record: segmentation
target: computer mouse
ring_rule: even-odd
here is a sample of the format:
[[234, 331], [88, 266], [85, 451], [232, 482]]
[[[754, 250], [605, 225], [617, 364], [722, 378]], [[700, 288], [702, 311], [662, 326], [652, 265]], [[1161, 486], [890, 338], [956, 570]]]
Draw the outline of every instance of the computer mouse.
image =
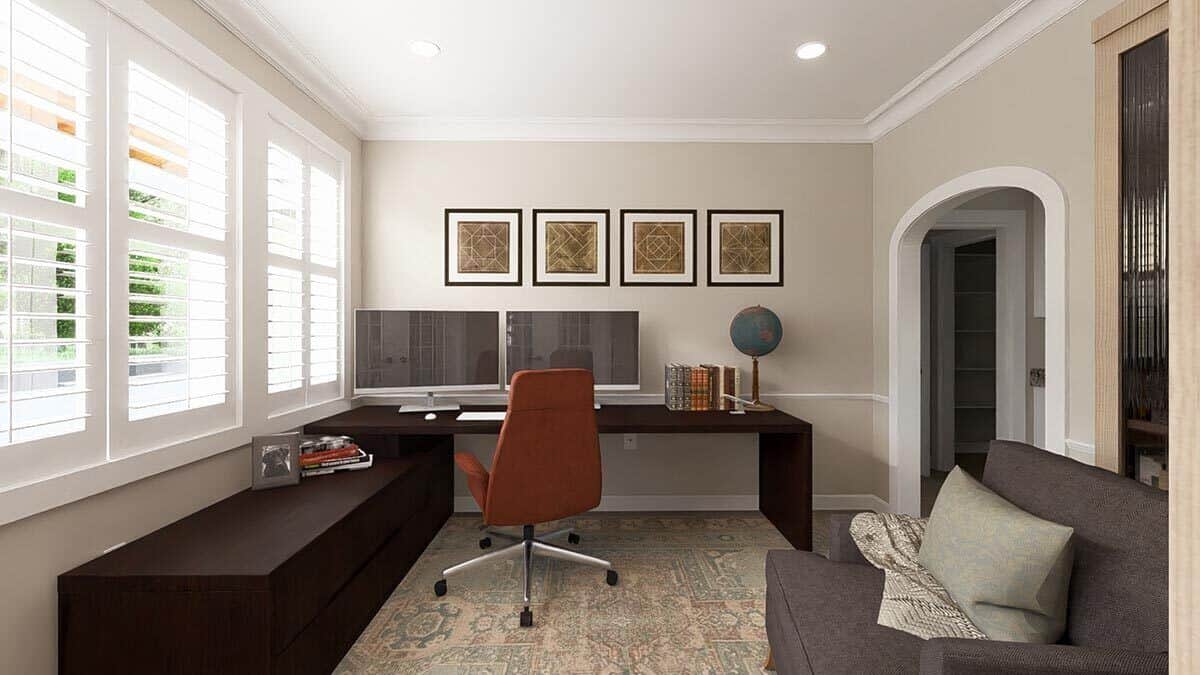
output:
[[436, 419], [437, 417], [438, 416], [434, 413], [430, 412], [425, 415], [424, 418], [427, 421], [431, 421]]

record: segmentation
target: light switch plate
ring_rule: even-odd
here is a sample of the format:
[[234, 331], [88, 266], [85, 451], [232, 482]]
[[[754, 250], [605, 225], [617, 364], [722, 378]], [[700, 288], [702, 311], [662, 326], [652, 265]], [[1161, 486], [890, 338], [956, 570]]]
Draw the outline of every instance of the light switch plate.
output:
[[637, 434], [623, 434], [623, 448], [626, 450], [637, 450]]

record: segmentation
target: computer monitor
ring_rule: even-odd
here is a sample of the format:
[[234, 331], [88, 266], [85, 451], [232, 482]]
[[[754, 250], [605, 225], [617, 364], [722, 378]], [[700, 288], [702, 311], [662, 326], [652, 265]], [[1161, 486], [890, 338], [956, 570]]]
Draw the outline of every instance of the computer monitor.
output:
[[506, 384], [519, 370], [571, 367], [585, 368], [592, 371], [596, 390], [636, 390], [640, 388], [639, 371], [639, 317], [637, 311], [592, 310], [586, 311], [506, 311]]
[[361, 395], [405, 394], [471, 390], [499, 390], [499, 312], [462, 310], [445, 311], [360, 309], [355, 312], [355, 393]]

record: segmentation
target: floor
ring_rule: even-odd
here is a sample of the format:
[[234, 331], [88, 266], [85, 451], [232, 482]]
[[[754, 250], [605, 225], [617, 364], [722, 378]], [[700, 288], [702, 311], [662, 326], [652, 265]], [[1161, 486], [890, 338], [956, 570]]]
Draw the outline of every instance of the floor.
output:
[[[921, 513], [922, 517], [928, 517], [931, 512], [938, 493], [949, 472], [931, 470], [931, 475], [922, 478], [921, 491]], [[982, 481], [987, 453], [955, 453], [955, 464], [960, 467], [975, 479]]]
[[[475, 673], [759, 673], [767, 651], [764, 623], [764, 560], [768, 549], [791, 548], [779, 532], [758, 513], [629, 514], [617, 513], [591, 514], [545, 527], [574, 526], [583, 540], [570, 548], [611, 560], [621, 576], [617, 587], [606, 586], [603, 570], [537, 557], [533, 587], [534, 627], [520, 628], [521, 570], [519, 560], [501, 561], [451, 577], [447, 596], [436, 598], [432, 589], [443, 568], [478, 555], [479, 516], [452, 516], [339, 665], [336, 674], [428, 673], [440, 675]], [[814, 550], [826, 553], [829, 511], [814, 514]]]

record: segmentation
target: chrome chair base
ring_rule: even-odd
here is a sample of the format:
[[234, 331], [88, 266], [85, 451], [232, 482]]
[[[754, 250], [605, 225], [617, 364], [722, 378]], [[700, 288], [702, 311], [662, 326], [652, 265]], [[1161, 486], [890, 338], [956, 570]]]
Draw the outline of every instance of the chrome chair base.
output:
[[606, 582], [612, 587], [618, 583], [619, 575], [608, 561], [551, 544], [545, 540], [566, 536], [571, 543], [578, 543], [580, 539], [574, 532], [573, 528], [562, 528], [535, 538], [533, 526], [525, 525], [521, 536], [495, 530], [487, 530], [488, 537], [480, 540], [480, 548], [490, 548], [490, 536], [515, 541], [511, 545], [486, 553], [443, 570], [442, 578], [435, 583], [434, 592], [439, 598], [447, 593], [446, 577], [493, 561], [519, 556], [523, 557], [523, 570], [524, 608], [520, 615], [520, 625], [524, 627], [532, 626], [532, 612], [530, 608], [531, 583], [533, 556], [537, 555], [599, 567], [606, 570]]

